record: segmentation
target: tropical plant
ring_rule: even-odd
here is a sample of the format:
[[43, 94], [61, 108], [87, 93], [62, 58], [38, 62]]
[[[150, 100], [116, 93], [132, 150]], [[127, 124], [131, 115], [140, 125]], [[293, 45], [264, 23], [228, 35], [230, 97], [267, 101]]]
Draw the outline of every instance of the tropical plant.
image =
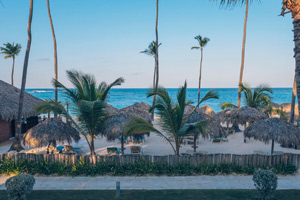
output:
[[105, 102], [106, 102], [109, 92], [112, 87], [120, 85], [124, 82], [124, 78], [119, 78], [109, 85], [103, 82], [98, 85], [97, 84], [94, 76], [90, 74], [86, 74], [76, 71], [67, 71], [67, 76], [69, 80], [72, 84], [75, 89], [69, 89], [57, 80], [53, 79], [53, 83], [55, 87], [62, 88], [65, 92], [66, 96], [71, 103], [72, 101], [72, 110], [77, 117], [77, 122], [75, 122], [62, 104], [58, 102], [54, 101], [47, 101], [37, 107], [36, 111], [45, 113], [52, 112], [56, 114], [59, 114], [67, 118], [67, 120], [77, 128], [79, 132], [83, 135], [87, 142], [89, 146], [91, 155], [95, 155], [94, 138], [101, 133], [107, 119], [106, 106]]
[[14, 176], [6, 180], [5, 185], [7, 189], [7, 192], [9, 200], [26, 200], [28, 195], [30, 195], [34, 185], [35, 184], [35, 180], [33, 176], [32, 175], [24, 174], [21, 174]]
[[[157, 113], [160, 117], [160, 125], [163, 131], [162, 132], [155, 128], [149, 123], [143, 119], [139, 118], [134, 118], [129, 122], [125, 128], [125, 134], [129, 135], [147, 132], [153, 132], [155, 133], [167, 141], [171, 146], [176, 156], [180, 154], [180, 147], [183, 140], [185, 136], [189, 135], [193, 135], [196, 130], [199, 130], [200, 133], [204, 135], [207, 134], [205, 130], [208, 123], [207, 121], [200, 122], [196, 123], [187, 123], [188, 120], [184, 120], [184, 113], [185, 107], [192, 102], [186, 100], [186, 93], [187, 85], [185, 81], [184, 86], [179, 89], [177, 95], [177, 101], [174, 105], [166, 89], [164, 88], [159, 88], [155, 91], [156, 90], [150, 90], [147, 95], [148, 98], [154, 95], [158, 97], [154, 105], [150, 109], [150, 111], [156, 110]], [[209, 99], [218, 98], [218, 96], [213, 90], [200, 101], [201, 103]]]
[[[160, 47], [161, 43], [157, 45], [155, 41], [153, 41], [149, 44], [148, 48], [143, 51], [139, 52], [142, 53], [143, 53], [147, 55], [152, 56], [155, 58], [155, 65], [154, 69], [153, 84], [153, 89], [157, 89], [157, 83], [156, 85], [157, 79], [157, 70], [156, 55], [158, 52], [158, 48]], [[156, 95], [154, 95], [153, 98], [153, 105], [156, 99]], [[154, 115], [154, 113], [151, 114]]]
[[[271, 102], [271, 98], [270, 94], [273, 94], [272, 89], [265, 85], [261, 85], [253, 89], [252, 89], [246, 84], [240, 84], [239, 87], [242, 88], [242, 92], [244, 93], [244, 101], [245, 105], [250, 107], [255, 108], [259, 110], [266, 109]], [[239, 107], [231, 103], [223, 103], [221, 107], [223, 110], [226, 109], [232, 109], [237, 108]]]
[[[57, 45], [55, 33], [52, 19], [51, 14], [50, 8], [50, 4], [49, 0], [47, 0], [47, 5], [48, 15], [50, 23], [53, 40], [54, 46], [54, 68], [55, 76], [55, 80], [58, 80], [58, 69], [57, 52]], [[55, 101], [58, 101], [58, 89], [59, 88], [55, 87]], [[56, 118], [56, 115], [55, 116]]]
[[24, 99], [25, 87], [26, 83], [27, 73], [29, 58], [30, 51], [31, 45], [31, 38], [32, 40], [31, 31], [31, 27], [33, 12], [33, 0], [30, 0], [29, 13], [29, 17], [27, 29], [28, 35], [27, 47], [26, 49], [24, 61], [22, 78], [22, 82], [21, 86], [19, 102], [17, 120], [17, 129], [15, 137], [15, 140], [9, 150], [15, 150], [19, 151], [23, 149], [24, 149], [21, 144], [21, 134], [22, 132], [21, 127], [22, 121], [23, 107]]
[[[241, 85], [243, 81], [243, 75], [245, 60], [245, 53], [246, 37], [247, 23], [248, 19], [248, 15], [249, 3], [251, 0], [214, 0], [220, 2], [220, 5], [231, 6], [235, 6], [239, 4], [246, 4], [245, 16], [244, 21], [243, 38], [242, 51], [241, 64], [239, 81], [239, 85]], [[239, 109], [241, 101], [241, 95], [242, 89], [243, 88], [239, 87], [238, 94], [238, 99], [237, 106]]]
[[253, 177], [254, 185], [259, 193], [259, 195], [258, 199], [261, 200], [275, 200], [275, 194], [277, 187], [278, 183], [277, 182], [278, 178], [277, 177], [272, 171], [268, 170], [258, 170], [254, 172]]
[[198, 89], [198, 104], [200, 101], [200, 94], [201, 84], [202, 70], [203, 54], [203, 49], [207, 44], [210, 40], [209, 38], [205, 37], [203, 38], [199, 35], [194, 38], [195, 39], [198, 41], [199, 45], [200, 46], [194, 46], [191, 48], [192, 50], [195, 49], [200, 49], [201, 51], [200, 68], [199, 78]]
[[13, 44], [9, 43], [5, 43], [7, 44], [4, 44], [4, 47], [0, 47], [1, 53], [4, 54], [5, 54], [5, 59], [12, 58], [13, 60], [12, 66], [11, 79], [11, 85], [14, 85], [14, 80], [13, 78], [14, 74], [15, 58], [20, 52], [22, 47], [21, 46], [20, 44], [16, 43], [17, 44], [11, 43]]

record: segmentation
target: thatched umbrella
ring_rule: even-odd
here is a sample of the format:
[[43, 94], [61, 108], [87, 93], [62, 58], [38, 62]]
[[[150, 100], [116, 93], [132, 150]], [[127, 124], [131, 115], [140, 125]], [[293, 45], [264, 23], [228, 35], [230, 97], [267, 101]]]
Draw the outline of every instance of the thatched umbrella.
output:
[[297, 145], [300, 144], [300, 129], [292, 124], [282, 119], [278, 118], [268, 118], [266, 119], [257, 121], [252, 124], [248, 126], [244, 132], [244, 136], [248, 138], [252, 137], [257, 140], [264, 141], [267, 145], [271, 139], [272, 143], [271, 150], [271, 154], [273, 154], [274, 148], [274, 141], [278, 143], [286, 145], [289, 144], [293, 144]]
[[151, 113], [148, 112], [149, 108], [150, 110], [150, 105], [149, 105], [145, 103], [137, 103], [133, 105], [119, 110], [118, 111], [118, 112], [109, 116], [105, 127], [102, 133], [106, 135], [108, 140], [115, 140], [115, 139], [120, 137], [121, 136], [122, 153], [124, 153], [124, 139], [123, 141], [124, 135], [124, 131], [125, 127], [133, 117], [138, 117], [142, 118], [150, 123], [152, 122]]
[[24, 145], [35, 147], [48, 146], [47, 151], [52, 143], [55, 147], [56, 145], [56, 141], [61, 142], [68, 141], [66, 142], [71, 143], [73, 139], [77, 143], [80, 139], [80, 135], [78, 131], [76, 129], [69, 125], [63, 122], [61, 119], [57, 118], [52, 118], [44, 121], [40, 123], [34, 127], [28, 130], [24, 135]]
[[267, 117], [265, 114], [258, 110], [254, 108], [252, 108], [248, 106], [244, 106], [244, 107], [232, 110], [231, 114], [232, 120], [240, 124], [242, 124], [246, 125], [247, 122], [253, 122], [257, 120], [264, 119]]
[[199, 111], [210, 116], [210, 117], [214, 117], [215, 113], [211, 107], [207, 105], [205, 105], [199, 108], [196, 108], [200, 110]]
[[224, 137], [226, 138], [228, 134], [227, 133], [221, 125], [216, 121], [211, 120], [207, 128], [207, 134], [211, 136], [209, 137]]

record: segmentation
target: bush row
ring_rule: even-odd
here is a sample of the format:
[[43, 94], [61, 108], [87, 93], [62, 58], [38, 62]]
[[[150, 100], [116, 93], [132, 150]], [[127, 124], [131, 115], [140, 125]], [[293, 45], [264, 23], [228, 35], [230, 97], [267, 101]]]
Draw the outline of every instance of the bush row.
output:
[[272, 171], [276, 174], [281, 174], [285, 175], [294, 173], [298, 170], [295, 166], [282, 164], [277, 166], [256, 168], [252, 166], [245, 166], [245, 167], [233, 164], [221, 164], [217, 165], [213, 164], [206, 164], [195, 166], [188, 164], [179, 164], [171, 166], [163, 163], [151, 163], [143, 161], [139, 161], [132, 163], [121, 164], [113, 162], [103, 162], [93, 165], [81, 161], [74, 165], [65, 165], [61, 163], [49, 163], [45, 161], [35, 162], [26, 160], [22, 160], [16, 163], [9, 159], [7, 159], [0, 163], [0, 174], [18, 174], [22, 173], [36, 175], [34, 174], [49, 175], [57, 174], [55, 175], [88, 176], [104, 175], [121, 176], [125, 176], [160, 175], [170, 175], [168, 176], [177, 175], [185, 176], [192, 175], [225, 175], [233, 173], [251, 175], [258, 169], [268, 169]]

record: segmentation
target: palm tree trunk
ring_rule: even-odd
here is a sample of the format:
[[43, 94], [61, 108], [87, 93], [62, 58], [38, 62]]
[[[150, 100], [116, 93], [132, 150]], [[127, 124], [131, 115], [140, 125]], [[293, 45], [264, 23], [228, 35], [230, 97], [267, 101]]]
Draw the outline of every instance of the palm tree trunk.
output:
[[13, 87], [14, 85], [14, 78], [13, 80], [14, 72], [15, 60], [15, 56], [13, 56], [13, 61], [12, 68], [11, 79], [11, 83]]
[[[55, 76], [55, 80], [58, 80], [58, 70], [57, 53], [57, 46], [55, 33], [52, 19], [50, 9], [50, 5], [49, 0], [47, 0], [47, 6], [49, 19], [52, 33], [54, 46], [54, 66]], [[58, 99], [58, 89], [59, 88], [55, 87], [55, 100], [57, 103]], [[55, 119], [57, 116], [57, 114], [54, 114]]]
[[244, 23], [243, 38], [242, 53], [241, 66], [240, 70], [239, 85], [238, 96], [238, 100], [237, 104], [238, 108], [240, 107], [241, 99], [241, 89], [240, 84], [242, 84], [243, 75], [245, 59], [245, 53], [246, 37], [246, 30], [247, 26], [248, 12], [249, 4], [249, 0], [246, 0], [246, 5], [245, 18]]
[[91, 134], [90, 137], [90, 149], [91, 153], [90, 151], [91, 156], [94, 156], [95, 155], [94, 144], [94, 134]]
[[203, 55], [203, 49], [201, 46], [201, 52], [200, 67], [199, 79], [198, 90], [198, 102], [197, 107], [201, 106], [199, 105], [200, 101], [200, 96], [201, 84], [202, 70]]
[[296, 63], [295, 73], [296, 85], [297, 91], [298, 107], [299, 114], [300, 112], [300, 77], [300, 17], [298, 18], [299, 17], [295, 18], [294, 23], [293, 21], [294, 27], [294, 38], [295, 46], [294, 51], [295, 55], [294, 55]]
[[294, 77], [293, 89], [292, 94], [291, 107], [290, 118], [290, 122], [293, 123], [294, 123], [295, 103], [297, 90], [296, 85], [296, 80]]
[[274, 149], [274, 140], [272, 140], [271, 149], [271, 155], [273, 155]]
[[[155, 64], [154, 70], [153, 83], [153, 89], [155, 89], [156, 83], [156, 61]], [[156, 95], [153, 95], [153, 102], [152, 106], [154, 106], [156, 99]], [[152, 114], [152, 119], [154, 119], [154, 109], [151, 114]]]
[[31, 31], [31, 27], [33, 12], [33, 0], [30, 0], [29, 18], [28, 23], [27, 29], [28, 35], [27, 47], [26, 49], [24, 62], [23, 69], [22, 82], [21, 86], [19, 102], [18, 113], [17, 124], [16, 139], [10, 148], [10, 150], [15, 150], [19, 151], [23, 149], [24, 149], [21, 144], [21, 135], [22, 131], [21, 128], [22, 122], [22, 118], [23, 106], [25, 89], [27, 74], [28, 64], [30, 51], [31, 45], [31, 38], [32, 40]]
[[[156, 91], [158, 87], [159, 79], [159, 66], [158, 49], [158, 10], [159, 0], [156, 0], [156, 21], [155, 26], [156, 42], [156, 46], [155, 63], [155, 71], [154, 69], [155, 79], [156, 79], [155, 82], [154, 90]], [[154, 95], [153, 98], [153, 106], [155, 103], [156, 99], [156, 95]], [[152, 119], [154, 119], [154, 110], [152, 113]]]

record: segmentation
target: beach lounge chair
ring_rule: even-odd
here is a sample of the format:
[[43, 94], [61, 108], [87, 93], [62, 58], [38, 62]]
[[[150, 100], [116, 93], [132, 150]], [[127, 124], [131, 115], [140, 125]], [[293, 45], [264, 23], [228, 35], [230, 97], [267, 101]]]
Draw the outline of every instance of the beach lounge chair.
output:
[[[124, 144], [125, 143], [129, 142], [128, 141], [126, 137], [123, 137]], [[122, 137], [119, 137], [118, 140], [120, 142], [122, 142]]]
[[142, 147], [138, 146], [132, 146], [130, 147], [131, 153], [132, 154], [143, 154], [142, 149]]
[[76, 152], [73, 147], [74, 146], [68, 145], [64, 145], [64, 153], [67, 154], [75, 154]]
[[118, 148], [114, 147], [108, 147], [107, 150], [108, 153], [111, 154], [115, 154], [119, 155], [120, 154], [120, 150]]
[[220, 137], [211, 137], [212, 142], [215, 143], [220, 143], [222, 140], [222, 138]]

